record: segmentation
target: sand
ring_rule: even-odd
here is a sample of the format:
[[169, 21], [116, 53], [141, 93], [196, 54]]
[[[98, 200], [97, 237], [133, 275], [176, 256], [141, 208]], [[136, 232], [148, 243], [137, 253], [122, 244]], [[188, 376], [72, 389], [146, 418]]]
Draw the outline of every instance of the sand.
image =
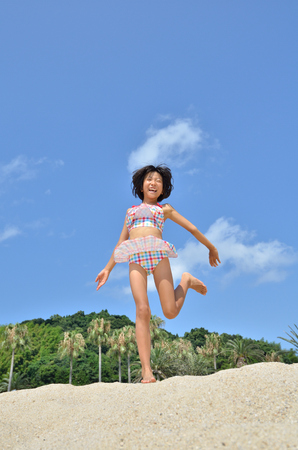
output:
[[79, 387], [59, 384], [45, 386], [35, 389], [17, 391], [0, 394], [0, 449], [191, 449], [210, 449], [217, 448], [240, 449], [298, 449], [298, 364], [288, 365], [280, 363], [260, 363], [241, 368], [222, 371], [212, 375], [201, 377], [188, 376], [171, 378], [154, 384], [143, 384], [99, 383]]

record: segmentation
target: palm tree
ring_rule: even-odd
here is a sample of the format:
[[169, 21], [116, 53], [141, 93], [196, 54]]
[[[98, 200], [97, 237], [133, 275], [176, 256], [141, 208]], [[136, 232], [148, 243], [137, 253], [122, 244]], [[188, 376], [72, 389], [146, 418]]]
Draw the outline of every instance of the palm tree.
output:
[[173, 368], [170, 346], [163, 341], [162, 343], [156, 343], [154, 347], [151, 352], [151, 366], [153, 374], [156, 376], [157, 380], [164, 379], [175, 375], [174, 366]]
[[191, 342], [185, 339], [181, 338], [179, 340], [175, 340], [170, 343], [170, 347], [174, 350], [175, 348], [175, 353], [176, 353], [178, 358], [181, 358], [185, 356], [192, 350], [192, 346]]
[[229, 354], [238, 369], [244, 365], [247, 365], [250, 361], [254, 359], [259, 360], [263, 360], [264, 356], [264, 352], [254, 343], [249, 343], [243, 339], [239, 338], [234, 339], [236, 340], [229, 340], [226, 345], [225, 352]]
[[101, 351], [102, 345], [106, 345], [108, 343], [110, 328], [111, 326], [110, 321], [105, 321], [104, 318], [97, 318], [92, 320], [88, 329], [89, 338], [90, 342], [92, 342], [96, 345], [98, 346], [99, 358], [99, 382], [101, 382], [101, 368], [102, 364], [101, 357]]
[[178, 339], [180, 340], [175, 340], [169, 343], [169, 348], [172, 360], [172, 366], [175, 372], [175, 375], [183, 376], [184, 375], [205, 375], [209, 373], [208, 362], [203, 356], [194, 352], [191, 342], [182, 338]]
[[121, 384], [121, 355], [126, 353], [126, 346], [124, 330], [122, 327], [122, 329], [118, 329], [114, 330], [113, 334], [108, 340], [109, 344], [111, 347], [108, 353], [114, 355], [118, 356], [119, 372], [119, 381]]
[[76, 333], [76, 331], [72, 331], [70, 332], [64, 332], [64, 339], [60, 342], [58, 350], [58, 355], [59, 353], [61, 359], [66, 356], [70, 356], [70, 365], [69, 384], [72, 384], [73, 359], [78, 357], [80, 352], [84, 352], [85, 341], [81, 333]]
[[[156, 378], [159, 381], [175, 375], [175, 371], [173, 365], [173, 361], [170, 350], [169, 343], [164, 341], [160, 343], [155, 343], [154, 347], [151, 351], [150, 360], [151, 367], [153, 374]], [[134, 379], [134, 383], [139, 382], [142, 378], [142, 369], [140, 361], [137, 361], [133, 363], [134, 371], [133, 370]]]
[[130, 357], [131, 355], [136, 352], [136, 339], [135, 328], [131, 326], [128, 326], [123, 328], [125, 340], [126, 347], [126, 351], [128, 362], [128, 383], [131, 383], [131, 376]]
[[282, 355], [283, 351], [279, 351], [275, 352], [276, 351], [271, 351], [271, 353], [266, 354], [265, 357], [265, 361], [268, 362], [283, 362]]
[[[11, 384], [11, 389], [14, 390], [19, 390], [28, 387], [28, 380], [25, 375], [26, 374], [14, 373], [12, 377]], [[7, 373], [7, 375], [3, 377], [1, 382], [0, 383], [0, 392], [4, 392], [8, 391], [9, 379], [9, 373]]]
[[160, 341], [162, 333], [162, 332], [161, 328], [165, 325], [165, 321], [159, 317], [156, 316], [156, 315], [152, 315], [150, 321], [150, 325], [151, 347], [153, 350], [155, 342]]
[[10, 371], [7, 391], [9, 392], [11, 389], [15, 352], [20, 349], [24, 349], [29, 346], [29, 342], [28, 331], [27, 326], [17, 323], [14, 325], [11, 324], [5, 327], [4, 334], [4, 340], [1, 345], [2, 347], [7, 349], [12, 350], [12, 354]]
[[177, 375], [177, 364], [179, 365], [177, 358], [177, 349], [170, 341], [163, 341], [155, 343], [154, 347], [151, 351], [150, 362], [152, 371], [157, 380], [165, 379]]
[[[278, 338], [283, 340], [293, 345], [297, 348], [296, 353], [298, 352], [298, 335], [294, 329], [292, 329], [289, 325], [290, 331], [291, 329], [291, 334], [287, 333], [286, 334], [291, 338], [289, 339], [282, 337], [278, 337]], [[297, 331], [298, 329], [298, 328], [296, 324], [293, 325], [296, 327]], [[291, 335], [292, 333], [292, 337]]]
[[[205, 375], [209, 373], [208, 364], [207, 360], [200, 355], [197, 355], [194, 351], [190, 342], [181, 338], [180, 340], [168, 341], [163, 341], [159, 343], [155, 343], [154, 349], [151, 350], [151, 365], [152, 371], [158, 381], [174, 376], [193, 375]], [[140, 381], [142, 377], [141, 366], [139, 362], [135, 362], [134, 365], [135, 369], [133, 373], [135, 377], [134, 383]]]
[[203, 356], [208, 358], [208, 357], [212, 358], [213, 357], [214, 370], [217, 370], [216, 357], [220, 354], [221, 346], [221, 339], [219, 335], [215, 333], [211, 333], [211, 335], [205, 335], [206, 341], [204, 346], [202, 347], [197, 347], [196, 349], [197, 353], [202, 355]]
[[[167, 341], [166, 344], [168, 347], [172, 362], [172, 366], [175, 373], [175, 375], [181, 374], [188, 374], [184, 370], [184, 363], [187, 359], [190, 353], [193, 352], [193, 348], [191, 342], [185, 339], [181, 338], [180, 339], [176, 339], [171, 342]], [[161, 345], [165, 345], [164, 340]]]
[[207, 359], [200, 354], [196, 354], [194, 351], [190, 351], [187, 355], [187, 356], [180, 365], [178, 374], [176, 375], [186, 375], [199, 376], [208, 375], [213, 370], [209, 368], [209, 366], [208, 359]]

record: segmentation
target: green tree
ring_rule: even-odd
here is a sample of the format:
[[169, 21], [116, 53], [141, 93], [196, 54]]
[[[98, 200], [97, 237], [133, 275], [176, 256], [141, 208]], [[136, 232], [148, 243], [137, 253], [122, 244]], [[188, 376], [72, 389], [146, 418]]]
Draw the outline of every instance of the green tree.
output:
[[265, 361], [268, 362], [283, 362], [282, 353], [285, 353], [281, 351], [279, 352], [271, 351], [271, 352], [266, 354], [265, 357]]
[[221, 340], [219, 335], [215, 333], [211, 333], [210, 335], [205, 335], [206, 341], [204, 346], [202, 347], [197, 347], [196, 350], [198, 354], [200, 354], [205, 357], [209, 358], [213, 358], [214, 370], [217, 370], [216, 358], [221, 352], [220, 353], [221, 347]]
[[10, 370], [9, 377], [8, 387], [7, 391], [9, 392], [11, 389], [11, 387], [13, 372], [15, 353], [20, 349], [24, 349], [29, 346], [29, 341], [27, 326], [17, 323], [14, 325], [11, 324], [5, 327], [4, 334], [4, 340], [1, 345], [4, 348], [8, 349], [12, 351]]
[[200, 354], [195, 353], [193, 350], [188, 353], [186, 358], [183, 361], [179, 368], [179, 372], [177, 374], [181, 375], [185, 375], [200, 376], [207, 375], [212, 371], [209, 367], [209, 363], [207, 359]]
[[136, 353], [137, 348], [136, 344], [136, 340], [135, 327], [129, 326], [123, 328], [125, 340], [126, 351], [128, 368], [128, 383], [131, 383], [131, 365], [130, 358], [133, 353]]
[[70, 367], [69, 380], [69, 384], [72, 384], [73, 359], [73, 358], [77, 358], [80, 353], [84, 351], [85, 341], [81, 333], [77, 333], [75, 330], [70, 332], [64, 332], [64, 339], [59, 343], [58, 353], [61, 359], [66, 356], [66, 355], [70, 357]]
[[181, 338], [179, 340], [175, 340], [167, 343], [169, 350], [172, 362], [171, 362], [175, 375], [181, 376], [188, 375], [205, 375], [210, 372], [209, 368], [209, 364], [208, 360], [201, 355], [197, 354], [194, 350], [191, 342], [185, 339]]
[[[180, 338], [179, 340], [169, 341], [163, 341], [155, 344], [154, 349], [151, 350], [151, 368], [157, 380], [165, 379], [173, 376], [196, 375], [207, 375], [210, 371], [208, 365], [208, 361], [201, 355], [196, 354], [192, 346], [191, 342]], [[140, 381], [142, 377], [141, 367], [139, 362], [133, 364], [136, 368], [134, 372], [136, 382]]]
[[236, 366], [238, 368], [248, 364], [254, 360], [261, 361], [264, 357], [264, 353], [256, 344], [252, 342], [250, 343], [243, 339], [237, 338], [238, 339], [228, 341], [226, 346], [225, 351], [229, 356]]
[[[12, 377], [11, 384], [11, 390], [18, 390], [23, 389], [28, 387], [28, 380], [25, 375], [26, 374], [14, 373]], [[4, 392], [8, 391], [9, 381], [9, 372], [6, 376], [2, 377], [2, 381], [0, 383], [0, 392]]]
[[169, 377], [174, 376], [175, 373], [174, 368], [172, 363], [171, 352], [170, 348], [168, 344], [164, 342], [160, 343], [155, 343], [154, 347], [151, 351], [151, 365], [152, 371], [158, 381], [162, 379], [165, 379]]
[[[289, 339], [282, 337], [278, 337], [278, 338], [283, 340], [291, 344], [295, 347], [297, 348], [296, 353], [298, 353], [298, 335], [294, 329], [289, 326], [290, 330], [291, 330], [290, 333], [292, 334], [286, 333], [289, 338], [291, 339]], [[298, 332], [298, 328], [296, 324], [294, 324], [294, 325]]]
[[183, 338], [179, 338], [172, 341], [162, 341], [162, 345], [167, 347], [168, 349], [171, 360], [171, 364], [175, 375], [183, 375], [187, 374], [185, 367], [187, 366], [186, 362], [188, 358], [190, 353], [194, 353], [193, 347], [191, 342]]
[[194, 351], [198, 346], [202, 347], [205, 343], [206, 337], [205, 339], [206, 334], [210, 334], [210, 332], [206, 329], [202, 327], [200, 328], [195, 328], [190, 330], [192, 331], [188, 332], [185, 332], [183, 338], [188, 340], [192, 343]]
[[165, 321], [159, 317], [156, 316], [156, 315], [152, 315], [154, 316], [151, 316], [149, 327], [150, 327], [151, 345], [152, 350], [154, 348], [154, 344], [162, 339], [162, 328], [165, 324]]
[[126, 346], [124, 330], [122, 327], [122, 329], [118, 329], [114, 330], [113, 334], [109, 339], [109, 344], [111, 347], [109, 351], [108, 352], [109, 355], [116, 355], [118, 358], [118, 367], [119, 381], [121, 384], [121, 356], [126, 353]]
[[98, 346], [99, 366], [99, 382], [101, 382], [102, 362], [101, 354], [102, 346], [107, 344], [108, 342], [110, 329], [111, 327], [110, 321], [107, 321], [103, 318], [97, 318], [92, 320], [88, 329], [89, 341], [93, 343]]
[[[173, 364], [173, 356], [170, 347], [171, 343], [166, 341], [156, 342], [153, 349], [151, 349], [150, 362], [151, 367], [153, 374], [156, 378], [159, 381], [175, 375], [175, 364]], [[133, 382], [139, 382], [142, 378], [142, 370], [140, 361], [134, 364], [135, 369], [133, 373], [135, 378]]]

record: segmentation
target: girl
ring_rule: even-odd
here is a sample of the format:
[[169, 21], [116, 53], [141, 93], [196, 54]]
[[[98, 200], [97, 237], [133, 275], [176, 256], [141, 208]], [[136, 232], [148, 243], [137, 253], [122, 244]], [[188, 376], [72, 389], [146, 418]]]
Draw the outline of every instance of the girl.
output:
[[136, 305], [136, 334], [138, 349], [142, 367], [142, 383], [150, 383], [156, 381], [153, 375], [150, 364], [150, 351], [151, 347], [149, 326], [151, 315], [147, 294], [147, 275], [152, 273], [159, 296], [163, 312], [166, 318], [173, 319], [178, 315], [183, 305], [188, 289], [193, 289], [202, 295], [206, 295], [207, 289], [204, 283], [188, 273], [183, 273], [180, 283], [174, 290], [172, 274], [168, 257], [177, 257], [175, 247], [161, 238], [165, 219], [170, 219], [190, 232], [195, 238], [209, 249], [209, 262], [212, 267], [216, 267], [220, 262], [218, 252], [214, 246], [194, 225], [181, 215], [169, 204], [161, 205], [157, 202], [169, 197], [172, 190], [172, 175], [170, 169], [163, 165], [156, 166], [148, 165], [134, 172], [132, 180], [132, 190], [134, 195], [142, 200], [142, 204], [128, 209], [121, 235], [113, 253], [107, 265], [98, 275], [94, 281], [98, 282], [97, 290], [106, 283], [110, 273], [117, 262], [129, 261], [129, 273], [131, 289]]

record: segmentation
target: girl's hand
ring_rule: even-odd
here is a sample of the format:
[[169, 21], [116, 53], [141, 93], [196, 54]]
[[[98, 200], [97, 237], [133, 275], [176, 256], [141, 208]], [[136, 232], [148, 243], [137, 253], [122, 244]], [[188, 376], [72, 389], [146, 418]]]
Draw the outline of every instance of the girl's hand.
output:
[[98, 283], [96, 290], [97, 290], [105, 284], [108, 279], [110, 272], [109, 270], [105, 269], [103, 269], [97, 276], [95, 282], [99, 282]]
[[219, 262], [220, 263], [222, 262], [220, 261], [217, 249], [214, 246], [209, 252], [209, 262], [212, 267], [217, 267]]

